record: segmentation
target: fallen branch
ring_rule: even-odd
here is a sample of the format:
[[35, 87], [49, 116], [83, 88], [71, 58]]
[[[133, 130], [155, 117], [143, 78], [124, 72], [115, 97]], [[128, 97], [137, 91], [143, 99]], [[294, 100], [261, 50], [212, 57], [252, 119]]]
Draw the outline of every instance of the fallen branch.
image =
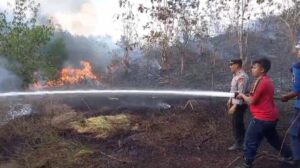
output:
[[270, 160], [273, 160], [278, 161], [279, 159], [279, 157], [275, 155], [270, 154], [266, 152], [261, 152], [256, 158], [256, 159], [264, 157]]
[[285, 133], [284, 139], [283, 139], [280, 150], [278, 155], [280, 156], [282, 152], [283, 148], [285, 144], [285, 142], [289, 133], [290, 130], [295, 124], [300, 117], [300, 113], [299, 113], [292, 122], [291, 124]]
[[193, 103], [192, 105], [193, 100], [188, 100], [184, 108], [185, 111], [188, 106], [189, 104], [191, 108], [193, 110], [194, 110]]
[[100, 150], [100, 154], [102, 154], [102, 155], [107, 157], [113, 160], [124, 163], [129, 163], [129, 161], [121, 160], [113, 156], [107, 154], [101, 151]]
[[205, 143], [209, 140], [213, 138], [213, 135], [210, 136], [202, 140], [200, 144], [201, 145]]
[[91, 110], [91, 109], [89, 105], [87, 103], [82, 97], [81, 99], [85, 105], [86, 105], [89, 110], [90, 112]]
[[237, 161], [243, 157], [241, 156], [239, 156], [236, 158], [231, 162], [230, 161], [230, 165], [229, 163], [225, 168], [229, 168], [230, 167]]

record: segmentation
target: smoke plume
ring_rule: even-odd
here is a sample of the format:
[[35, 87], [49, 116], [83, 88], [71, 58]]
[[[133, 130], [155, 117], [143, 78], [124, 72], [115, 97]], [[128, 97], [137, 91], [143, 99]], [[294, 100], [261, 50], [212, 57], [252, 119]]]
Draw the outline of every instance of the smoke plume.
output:
[[17, 75], [12, 72], [11, 72], [5, 68], [5, 65], [9, 64], [8, 63], [8, 61], [2, 57], [0, 57], [0, 88], [0, 92], [15, 91], [20, 89], [21, 87], [21, 83], [22, 83], [20, 79]]

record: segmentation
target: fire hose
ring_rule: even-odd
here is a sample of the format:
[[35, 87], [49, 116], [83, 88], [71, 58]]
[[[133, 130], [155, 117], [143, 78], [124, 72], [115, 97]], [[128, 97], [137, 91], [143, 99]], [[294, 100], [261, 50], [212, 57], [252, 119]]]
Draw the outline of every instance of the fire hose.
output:
[[90, 94], [111, 95], [159, 95], [180, 96], [184, 96], [203, 97], [201, 96], [208, 97], [235, 97], [237, 93], [223, 92], [210, 91], [188, 90], [184, 90], [180, 91], [176, 90], [54, 90], [52, 91], [44, 91], [22, 92], [12, 92], [0, 93], [0, 98], [7, 97], [29, 96], [33, 96], [52, 95], [71, 95]]

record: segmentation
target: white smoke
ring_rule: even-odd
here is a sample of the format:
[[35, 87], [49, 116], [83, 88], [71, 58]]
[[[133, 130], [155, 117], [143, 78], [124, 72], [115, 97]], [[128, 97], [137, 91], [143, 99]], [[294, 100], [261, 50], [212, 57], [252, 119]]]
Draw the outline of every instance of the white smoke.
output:
[[65, 66], [79, 66], [80, 61], [84, 60], [89, 61], [92, 63], [94, 69], [96, 69], [102, 71], [106, 69], [106, 68], [110, 63], [114, 54], [120, 54], [118, 53], [119, 48], [113, 41], [111, 37], [107, 36], [92, 37], [78, 36], [73, 35], [67, 32], [56, 32], [54, 36], [56, 38], [61, 38], [64, 40], [66, 49], [68, 54], [68, 59], [64, 62]]
[[5, 59], [1, 57], [0, 58], [0, 92], [9, 91], [15, 91], [20, 89], [21, 87], [21, 83], [22, 83], [20, 79], [17, 75], [12, 72], [8, 71], [5, 67], [8, 63], [9, 62]]
[[66, 0], [62, 1], [58, 0], [37, 0], [41, 4], [41, 8], [40, 12], [42, 15], [49, 16], [53, 19], [54, 23], [58, 24], [62, 29], [69, 32], [74, 35], [82, 35], [87, 37], [90, 36], [109, 35], [113, 37], [114, 41], [118, 40], [121, 34], [120, 30], [120, 26], [115, 24], [113, 18], [118, 8], [118, 1], [112, 1], [104, 0], [100, 1], [84, 0]]

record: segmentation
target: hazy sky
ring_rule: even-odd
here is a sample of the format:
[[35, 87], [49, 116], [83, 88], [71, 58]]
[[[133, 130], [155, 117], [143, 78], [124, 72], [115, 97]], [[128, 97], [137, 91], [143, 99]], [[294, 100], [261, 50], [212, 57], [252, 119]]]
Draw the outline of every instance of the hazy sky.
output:
[[[112, 36], [114, 40], [118, 39], [121, 34], [121, 25], [114, 21], [113, 17], [119, 10], [119, 0], [37, 0], [37, 2], [41, 3], [41, 14], [53, 17], [56, 23], [59, 23], [64, 30], [67, 30], [73, 34], [86, 35], [84, 36], [97, 35], [108, 35]], [[0, 0], [0, 9], [4, 9], [7, 8], [7, 2], [14, 3], [14, 0]], [[136, 0], [132, 0], [137, 3], [141, 3], [146, 1]], [[286, 2], [291, 0], [274, 0], [277, 1], [284, 1]]]
[[[121, 29], [118, 25], [120, 24], [115, 23], [113, 17], [118, 10], [119, 6], [118, 5], [119, 0], [37, 0], [37, 2], [41, 3], [41, 7], [40, 12], [41, 14], [50, 16], [54, 18], [55, 22], [59, 23], [64, 30], [68, 30], [73, 34], [86, 35], [84, 36], [95, 35], [110, 35], [115, 39], [119, 37], [121, 33]], [[0, 0], [0, 7], [2, 10], [7, 8], [7, 2], [14, 3], [14, 0]]]

